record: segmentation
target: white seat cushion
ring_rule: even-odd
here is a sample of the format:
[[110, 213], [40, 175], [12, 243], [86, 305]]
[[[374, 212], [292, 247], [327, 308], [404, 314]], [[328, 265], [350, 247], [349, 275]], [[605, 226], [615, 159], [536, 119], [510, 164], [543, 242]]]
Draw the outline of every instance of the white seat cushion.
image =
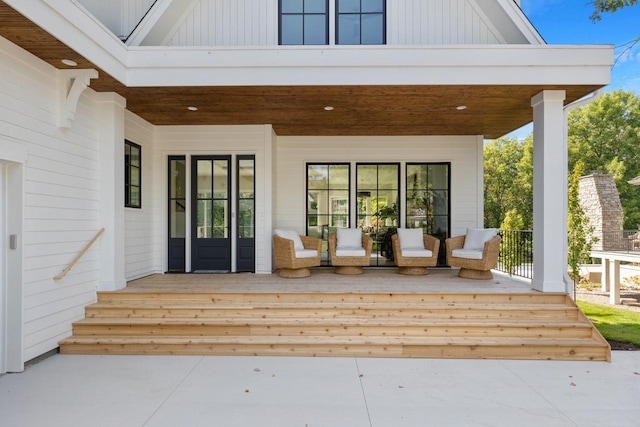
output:
[[276, 229], [275, 234], [279, 237], [295, 241], [294, 242], [294, 250], [297, 251], [304, 250], [304, 246], [300, 238], [299, 234], [295, 230], [283, 229]]
[[455, 249], [451, 252], [453, 257], [469, 259], [481, 260], [483, 257], [483, 252], [482, 250], [470, 249], [466, 249], [462, 248], [464, 249]]
[[366, 255], [366, 250], [362, 248], [345, 248], [343, 249], [336, 249], [336, 257], [361, 257]]
[[485, 243], [495, 237], [498, 233], [498, 229], [492, 228], [488, 229], [468, 228], [463, 247], [464, 249], [477, 250], [483, 251]]
[[404, 257], [430, 258], [433, 254], [432, 251], [424, 249], [413, 249], [409, 248], [407, 249], [401, 249], [401, 255]]
[[317, 250], [309, 249], [304, 249], [300, 250], [296, 250], [295, 253], [296, 258], [302, 259], [303, 258], [313, 258], [317, 256], [318, 255], [318, 251]]
[[362, 231], [358, 228], [337, 228], [336, 233], [336, 249], [345, 249], [362, 248]]
[[397, 231], [400, 247], [404, 255], [405, 249], [424, 249], [424, 245], [423, 234], [422, 229], [418, 228], [413, 229], [399, 228]]

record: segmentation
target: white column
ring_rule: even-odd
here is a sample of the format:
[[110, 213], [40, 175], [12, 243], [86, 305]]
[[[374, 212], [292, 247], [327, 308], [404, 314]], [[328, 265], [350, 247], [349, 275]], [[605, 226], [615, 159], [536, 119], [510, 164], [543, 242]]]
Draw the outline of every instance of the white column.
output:
[[610, 278], [609, 276], [610, 296], [610, 304], [615, 305], [620, 304], [620, 260], [609, 260], [609, 270]]
[[563, 107], [566, 91], [553, 91], [543, 91], [533, 97], [531, 103], [533, 109], [534, 163], [533, 237], [534, 247], [534, 274], [532, 285], [534, 289], [545, 292], [566, 292], [563, 278], [567, 270], [566, 257], [563, 253], [564, 242], [567, 238], [565, 209], [567, 186], [566, 165], [563, 165], [567, 148], [564, 136], [564, 120]]
[[608, 258], [602, 258], [601, 263], [602, 261], [601, 287], [601, 291], [604, 292], [608, 292], [610, 288], [610, 271], [611, 265]]
[[99, 213], [100, 225], [106, 229], [100, 240], [100, 267], [99, 290], [107, 291], [120, 289], [126, 286], [124, 263], [125, 244], [124, 233], [124, 117], [126, 100], [118, 94], [112, 93], [98, 93], [99, 149]]

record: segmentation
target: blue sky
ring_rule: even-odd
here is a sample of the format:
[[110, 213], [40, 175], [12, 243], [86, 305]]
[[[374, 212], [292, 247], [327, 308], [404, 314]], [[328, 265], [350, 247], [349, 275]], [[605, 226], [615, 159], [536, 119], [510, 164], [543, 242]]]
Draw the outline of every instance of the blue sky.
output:
[[[612, 70], [611, 84], [603, 89], [607, 91], [621, 89], [634, 92], [640, 95], [640, 42], [631, 49], [627, 49], [629, 43], [640, 37], [640, 5], [624, 8], [612, 14], [603, 14], [601, 22], [593, 23], [589, 18], [593, 10], [590, 0], [521, 0], [521, 6], [527, 16], [548, 44], [610, 44], [616, 46], [615, 53], [616, 62]], [[531, 131], [531, 126], [507, 135], [520, 138], [528, 135]]]

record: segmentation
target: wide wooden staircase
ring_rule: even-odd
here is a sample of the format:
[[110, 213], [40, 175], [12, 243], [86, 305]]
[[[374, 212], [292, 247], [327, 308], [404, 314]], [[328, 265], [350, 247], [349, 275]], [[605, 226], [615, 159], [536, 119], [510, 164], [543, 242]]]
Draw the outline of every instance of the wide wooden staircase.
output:
[[611, 361], [610, 346], [566, 294], [493, 294], [337, 293], [169, 293], [99, 292], [97, 303], [86, 307], [86, 318], [74, 324], [73, 336], [60, 342], [60, 352], [68, 354], [263, 355], [458, 358], [589, 360]]

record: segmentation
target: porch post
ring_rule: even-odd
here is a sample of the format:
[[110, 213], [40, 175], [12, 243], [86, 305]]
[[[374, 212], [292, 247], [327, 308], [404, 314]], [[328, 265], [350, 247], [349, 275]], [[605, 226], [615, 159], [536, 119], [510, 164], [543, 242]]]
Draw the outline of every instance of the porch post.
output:
[[99, 152], [99, 224], [106, 229], [99, 241], [100, 245], [100, 267], [99, 290], [109, 291], [124, 288], [126, 284], [124, 265], [124, 255], [125, 251], [124, 236], [124, 118], [126, 99], [115, 93], [98, 93], [98, 130]]
[[545, 90], [532, 97], [531, 104], [533, 109], [534, 165], [533, 236], [534, 267], [532, 288], [544, 292], [566, 292], [564, 278], [567, 271], [567, 256], [563, 253], [564, 243], [567, 239], [566, 214], [567, 173], [565, 164], [567, 147], [564, 135], [564, 123], [563, 102], [565, 98], [565, 90]]

